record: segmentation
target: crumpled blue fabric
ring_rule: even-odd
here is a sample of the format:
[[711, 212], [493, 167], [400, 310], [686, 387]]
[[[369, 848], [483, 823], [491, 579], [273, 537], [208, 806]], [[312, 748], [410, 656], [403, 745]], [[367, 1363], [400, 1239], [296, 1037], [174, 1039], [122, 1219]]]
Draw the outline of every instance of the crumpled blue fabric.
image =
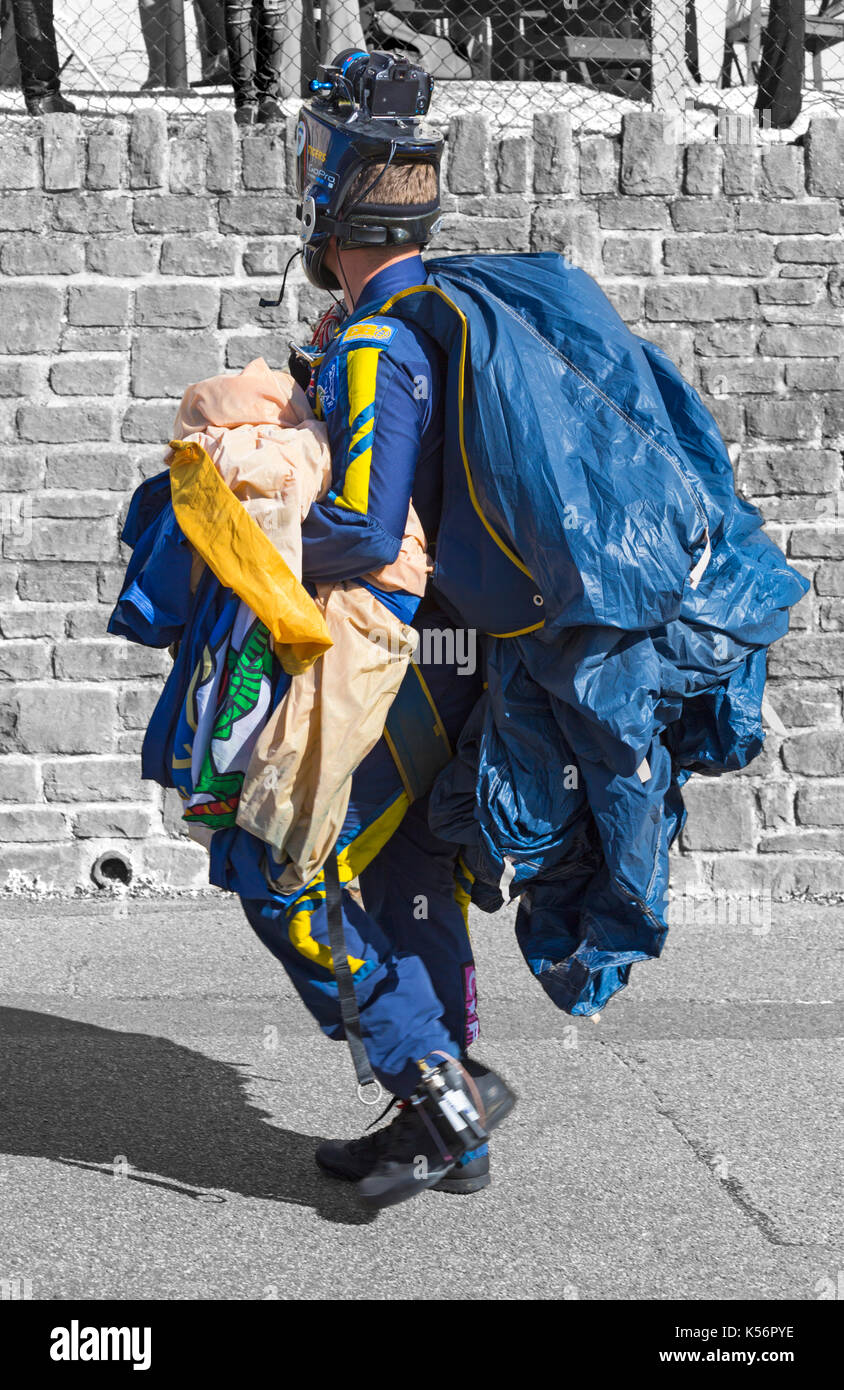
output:
[[760, 512], [736, 496], [732, 466], [716, 424], [698, 396], [661, 349], [629, 331], [594, 281], [556, 255], [459, 257], [427, 264], [433, 280], [465, 314], [470, 328], [465, 444], [481, 508], [526, 565], [543, 595], [544, 627], [521, 636], [483, 639], [488, 688], [432, 792], [430, 822], [437, 835], [460, 843], [476, 878], [475, 901], [490, 910], [518, 894], [517, 936], [530, 967], [556, 1004], [572, 1014], [594, 1014], [628, 981], [631, 963], [658, 956], [665, 940], [669, 849], [684, 821], [681, 787], [693, 771], [710, 775], [745, 766], [761, 750], [766, 648], [788, 630], [788, 609], [808, 587], [763, 531]]

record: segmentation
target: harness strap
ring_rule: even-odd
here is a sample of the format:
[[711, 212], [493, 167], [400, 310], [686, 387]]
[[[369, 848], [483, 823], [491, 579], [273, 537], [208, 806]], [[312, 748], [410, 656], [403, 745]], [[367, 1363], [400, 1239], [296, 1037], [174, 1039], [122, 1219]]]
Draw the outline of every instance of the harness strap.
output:
[[373, 1101], [364, 1103], [377, 1104], [381, 1098], [382, 1088], [373, 1073], [362, 1037], [360, 1018], [352, 974], [347, 954], [341, 902], [341, 891], [336, 854], [330, 853], [323, 868], [326, 894], [326, 911], [329, 940], [345, 1036], [351, 1055], [358, 1081], [358, 1092], [360, 1099], [365, 1100], [361, 1093], [362, 1088], [374, 1084], [379, 1090]]

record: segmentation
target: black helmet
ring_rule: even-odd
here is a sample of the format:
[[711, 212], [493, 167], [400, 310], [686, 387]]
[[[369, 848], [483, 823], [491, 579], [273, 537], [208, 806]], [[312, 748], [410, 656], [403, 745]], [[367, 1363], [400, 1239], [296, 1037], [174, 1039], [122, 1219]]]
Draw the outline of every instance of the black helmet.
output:
[[[310, 84], [314, 99], [300, 110], [296, 139], [297, 187], [304, 267], [308, 279], [320, 289], [339, 288], [335, 277], [323, 264], [329, 238], [336, 235], [340, 248], [427, 243], [439, 223], [439, 168], [443, 144], [442, 136], [419, 128], [430, 104], [433, 79], [407, 57], [353, 49], [342, 52], [332, 64], [320, 69], [322, 76]], [[430, 164], [437, 173], [437, 196], [429, 202], [405, 207], [377, 200], [378, 172], [348, 205], [349, 190], [373, 165], [397, 166], [412, 163]]]

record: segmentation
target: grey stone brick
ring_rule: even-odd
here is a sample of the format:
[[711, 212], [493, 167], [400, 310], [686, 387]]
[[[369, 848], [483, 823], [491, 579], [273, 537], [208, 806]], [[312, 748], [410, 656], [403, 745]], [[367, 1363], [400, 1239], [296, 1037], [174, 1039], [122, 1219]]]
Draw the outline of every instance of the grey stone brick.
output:
[[498, 142], [496, 156], [497, 186], [501, 192], [524, 193], [527, 187], [529, 147], [526, 137], [505, 137]]
[[826, 493], [836, 484], [840, 462], [834, 451], [793, 448], [760, 450], [749, 448], [742, 451], [738, 474], [742, 488], [748, 496], [783, 493]]
[[8, 276], [31, 276], [72, 275], [82, 271], [84, 264], [84, 249], [77, 239], [70, 237], [18, 237], [6, 241], [0, 250], [0, 270]]
[[209, 199], [202, 197], [192, 197], [175, 194], [162, 194], [137, 197], [133, 206], [133, 221], [135, 230], [139, 233], [195, 233], [208, 231], [211, 227], [212, 206]]
[[61, 395], [77, 395], [90, 396], [113, 395], [119, 390], [123, 374], [122, 364], [113, 359], [102, 358], [80, 359], [69, 358], [54, 364], [50, 373], [50, 384], [54, 392]]
[[42, 125], [44, 188], [50, 190], [65, 190], [79, 188], [81, 184], [81, 122], [78, 116], [71, 113], [45, 114]]
[[763, 355], [789, 357], [826, 357], [839, 355], [842, 347], [842, 331], [832, 327], [787, 325], [789, 326], [770, 326], [762, 330], [759, 341], [759, 350]]
[[30, 189], [37, 187], [40, 181], [39, 154], [37, 136], [23, 133], [16, 123], [10, 130], [4, 131], [0, 148], [0, 190]]
[[800, 825], [818, 827], [844, 827], [844, 782], [831, 782], [826, 786], [808, 786], [800, 788], [797, 794], [796, 815]]
[[802, 361], [788, 362], [785, 369], [787, 386], [795, 390], [821, 392], [844, 389], [844, 359], [826, 360], [816, 358]]
[[773, 235], [786, 236], [802, 236], [816, 234], [831, 234], [837, 231], [840, 219], [837, 205], [833, 202], [797, 203], [747, 201], [737, 204], [737, 223], [739, 231], [758, 231]]
[[134, 395], [141, 397], [181, 397], [187, 385], [217, 374], [221, 367], [221, 345], [206, 333], [145, 330], [138, 333], [132, 348], [131, 365], [131, 388]]
[[769, 650], [768, 669], [771, 675], [801, 679], [808, 678], [824, 679], [844, 675], [844, 635], [810, 634], [788, 634]]
[[825, 777], [844, 776], [844, 731], [833, 729], [814, 730], [794, 736], [783, 742], [783, 759], [786, 767], [789, 771], [806, 776]]
[[772, 250], [769, 242], [761, 236], [746, 235], [720, 235], [700, 234], [691, 236], [679, 235], [665, 242], [664, 261], [669, 273], [689, 275], [722, 275], [753, 276], [769, 273], [772, 263]]
[[[289, 259], [298, 249], [298, 239], [289, 238], [283, 239], [263, 238], [259, 240], [247, 242], [242, 255], [243, 269], [246, 276], [282, 275]], [[289, 286], [295, 282], [293, 265], [290, 273]]]
[[725, 143], [724, 148], [724, 157], [723, 180], [724, 192], [731, 197], [754, 193], [757, 185], [759, 162], [759, 149], [745, 142], [740, 141], [736, 143]]
[[50, 675], [50, 647], [42, 641], [25, 641], [3, 640], [0, 644], [0, 682], [13, 681], [33, 681], [45, 679]]
[[69, 834], [67, 820], [58, 809], [40, 806], [19, 806], [14, 809], [0, 808], [0, 840], [12, 842], [44, 842], [61, 840]]
[[643, 304], [643, 294], [642, 287], [636, 283], [616, 281], [606, 281], [603, 286], [604, 291], [612, 304], [623, 320], [629, 325], [633, 324], [641, 317]]
[[551, 250], [559, 252], [575, 264], [591, 273], [596, 273], [600, 264], [601, 239], [595, 214], [592, 210], [575, 204], [564, 206], [541, 206], [536, 209], [533, 218], [531, 237], [531, 249], [536, 251]]
[[50, 206], [49, 199], [42, 194], [5, 192], [0, 200], [0, 229], [12, 231], [41, 231], [49, 220]]
[[705, 390], [715, 395], [753, 393], [771, 393], [783, 384], [783, 368], [782, 363], [752, 358], [732, 358], [728, 361], [703, 362], [701, 366], [701, 381]]
[[602, 252], [604, 268], [609, 275], [650, 275], [654, 273], [657, 254], [657, 244], [652, 237], [644, 236], [620, 235], [605, 238]]
[[115, 739], [116, 699], [114, 690], [101, 685], [65, 684], [56, 683], [40, 686], [21, 687], [18, 693], [17, 741], [22, 751], [28, 753], [66, 753], [73, 754], [110, 752]]
[[760, 190], [764, 197], [774, 199], [788, 199], [802, 197], [805, 187], [804, 162], [804, 151], [800, 146], [777, 143], [766, 146], [761, 154], [761, 167]]
[[787, 440], [809, 439], [817, 431], [818, 413], [813, 402], [778, 400], [774, 401], [753, 401], [746, 404], [748, 436]]
[[0, 363], [0, 397], [15, 397], [32, 395], [36, 389], [41, 377], [38, 360], [25, 360], [21, 361], [10, 361]]
[[797, 262], [802, 265], [813, 262], [820, 264], [840, 264], [844, 259], [844, 240], [837, 237], [792, 237], [776, 243], [775, 256], [779, 262]]
[[0, 801], [31, 803], [40, 800], [41, 784], [38, 765], [31, 760], [12, 756], [0, 757]]
[[111, 233], [129, 232], [132, 228], [130, 198], [123, 193], [93, 192], [57, 194], [52, 203], [54, 228], [58, 231], [69, 232], [85, 235], [93, 234], [98, 237]]
[[221, 231], [249, 236], [262, 235], [280, 236], [297, 233], [298, 229], [294, 200], [284, 195], [263, 195], [251, 193], [220, 198], [219, 223]]
[[110, 439], [114, 417], [108, 407], [93, 404], [77, 405], [52, 404], [24, 406], [18, 411], [18, 431], [22, 439], [50, 443], [86, 441], [96, 442]]
[[685, 152], [684, 189], [688, 195], [703, 197], [715, 197], [720, 193], [723, 179], [723, 151], [719, 142], [710, 141], [688, 145]]
[[190, 237], [173, 236], [164, 238], [161, 255], [161, 274], [179, 276], [229, 276], [235, 273], [236, 249], [231, 240], [205, 236]]
[[133, 237], [107, 237], [90, 241], [85, 249], [88, 270], [113, 278], [132, 278], [148, 274], [155, 269], [159, 254], [157, 242], [149, 238]]
[[649, 286], [646, 291], [645, 302], [647, 317], [658, 320], [715, 321], [729, 319], [753, 318], [755, 301], [752, 288], [747, 286], [723, 284], [702, 279], [691, 283], [668, 283]]
[[487, 188], [486, 162], [488, 139], [487, 122], [481, 113], [468, 113], [453, 118], [449, 125], [446, 168], [448, 188], [455, 193], [481, 193]]
[[61, 642], [55, 649], [54, 664], [57, 679], [64, 681], [108, 680], [135, 679], [141, 676], [159, 676], [165, 673], [171, 664], [167, 653], [156, 649], [148, 648], [116, 638], [107, 637], [102, 640]]
[[485, 218], [477, 216], [466, 217], [451, 213], [444, 215], [440, 237], [442, 248], [453, 251], [524, 250], [530, 233], [527, 220]]
[[96, 593], [96, 570], [94, 565], [74, 560], [51, 562], [42, 560], [21, 565], [18, 583], [19, 597], [24, 601], [58, 603], [89, 602]]
[[243, 187], [248, 190], [287, 190], [285, 146], [283, 127], [276, 126], [256, 129], [245, 134], [241, 144], [242, 178]]
[[28, 284], [24, 285], [0, 284], [0, 352], [11, 355], [54, 350], [58, 344], [63, 301], [62, 293], [53, 286]]
[[225, 193], [233, 191], [235, 183], [236, 130], [232, 112], [227, 110], [207, 113], [205, 121], [207, 153], [206, 170], [206, 185], [209, 191]]
[[71, 820], [73, 835], [78, 839], [104, 839], [123, 838], [133, 840], [147, 839], [160, 824], [160, 818], [148, 808], [130, 806], [113, 805], [109, 806], [86, 807], [73, 814]]
[[117, 553], [117, 529], [115, 519], [108, 517], [72, 519], [35, 517], [32, 523], [31, 536], [5, 536], [3, 542], [4, 556], [26, 560], [63, 560], [70, 554], [76, 560], [114, 559]]
[[288, 342], [289, 334], [281, 323], [275, 331], [241, 335], [235, 334], [229, 337], [226, 344], [226, 366], [231, 369], [241, 369], [256, 358], [262, 357], [272, 369], [286, 370], [290, 352]]
[[673, 225], [678, 231], [715, 233], [731, 231], [735, 224], [735, 206], [726, 199], [718, 198], [685, 197], [672, 202], [670, 208]]
[[805, 306], [815, 304], [819, 300], [821, 293], [821, 284], [815, 280], [793, 280], [773, 279], [756, 285], [756, 293], [760, 304]]
[[643, 197], [621, 196], [600, 198], [596, 202], [601, 226], [608, 230], [667, 230], [670, 225], [668, 208], [664, 199]]
[[175, 415], [175, 407], [172, 401], [145, 401], [132, 403], [125, 412], [121, 427], [121, 438], [128, 442], [157, 445], [163, 448], [173, 434]]
[[85, 352], [108, 353], [119, 353], [125, 357], [129, 347], [129, 338], [126, 332], [112, 327], [68, 326], [62, 329], [60, 344], [61, 353]]
[[86, 184], [91, 190], [118, 189], [124, 186], [127, 180], [127, 139], [125, 130], [119, 123], [115, 122], [101, 130], [94, 130], [88, 135]]
[[69, 323], [80, 326], [124, 326], [128, 321], [130, 292], [126, 287], [113, 285], [84, 284], [71, 286], [68, 293], [68, 305], [67, 314]]
[[844, 119], [840, 117], [816, 117], [810, 121], [806, 139], [807, 161], [807, 186], [810, 193], [817, 196], [844, 197]]
[[219, 296], [217, 288], [202, 284], [169, 282], [160, 284], [143, 285], [136, 291], [135, 308], [135, 318], [138, 325], [192, 328], [208, 327], [217, 320]]
[[206, 154], [204, 143], [194, 135], [188, 135], [171, 140], [169, 146], [169, 187], [172, 194], [203, 196], [205, 191], [204, 186], [204, 173]]
[[709, 783], [703, 779], [693, 778], [684, 789], [684, 798], [688, 811], [688, 820], [682, 836], [684, 847], [690, 850], [738, 850], [752, 848], [756, 838], [753, 795], [749, 788], [739, 785]]
[[639, 195], [657, 194], [670, 195], [678, 192], [680, 176], [680, 151], [675, 137], [676, 124], [670, 116], [660, 113], [642, 111], [625, 113], [622, 118], [621, 186], [624, 192]]
[[841, 713], [841, 692], [822, 681], [806, 681], [802, 682], [769, 680], [767, 695], [779, 718], [786, 727], [815, 727], [839, 721]]
[[166, 182], [168, 144], [167, 117], [163, 111], [154, 109], [135, 112], [131, 120], [129, 138], [129, 166], [130, 184], [132, 188], [140, 189], [164, 187]]
[[564, 112], [544, 112], [534, 114], [533, 127], [534, 159], [534, 191], [540, 194], [559, 194], [569, 192], [574, 184], [575, 155], [572, 139], [571, 117]]

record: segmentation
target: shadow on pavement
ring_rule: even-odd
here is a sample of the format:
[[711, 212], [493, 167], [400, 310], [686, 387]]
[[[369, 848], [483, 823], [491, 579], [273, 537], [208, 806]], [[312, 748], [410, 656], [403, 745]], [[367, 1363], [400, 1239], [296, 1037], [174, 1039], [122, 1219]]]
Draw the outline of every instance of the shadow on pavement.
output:
[[244, 1080], [237, 1068], [160, 1037], [112, 1030], [58, 1016], [11, 1008], [0, 1008], [0, 1045], [3, 1079], [0, 1095], [0, 1150], [11, 1155], [38, 1157], [102, 1172], [109, 1181], [125, 1178], [206, 1202], [225, 1202], [225, 1193], [313, 1207], [327, 1221], [353, 1225], [369, 1223], [375, 1217], [358, 1204], [352, 1188], [321, 1175], [312, 1157], [320, 1139], [273, 1126], [249, 1098]]

